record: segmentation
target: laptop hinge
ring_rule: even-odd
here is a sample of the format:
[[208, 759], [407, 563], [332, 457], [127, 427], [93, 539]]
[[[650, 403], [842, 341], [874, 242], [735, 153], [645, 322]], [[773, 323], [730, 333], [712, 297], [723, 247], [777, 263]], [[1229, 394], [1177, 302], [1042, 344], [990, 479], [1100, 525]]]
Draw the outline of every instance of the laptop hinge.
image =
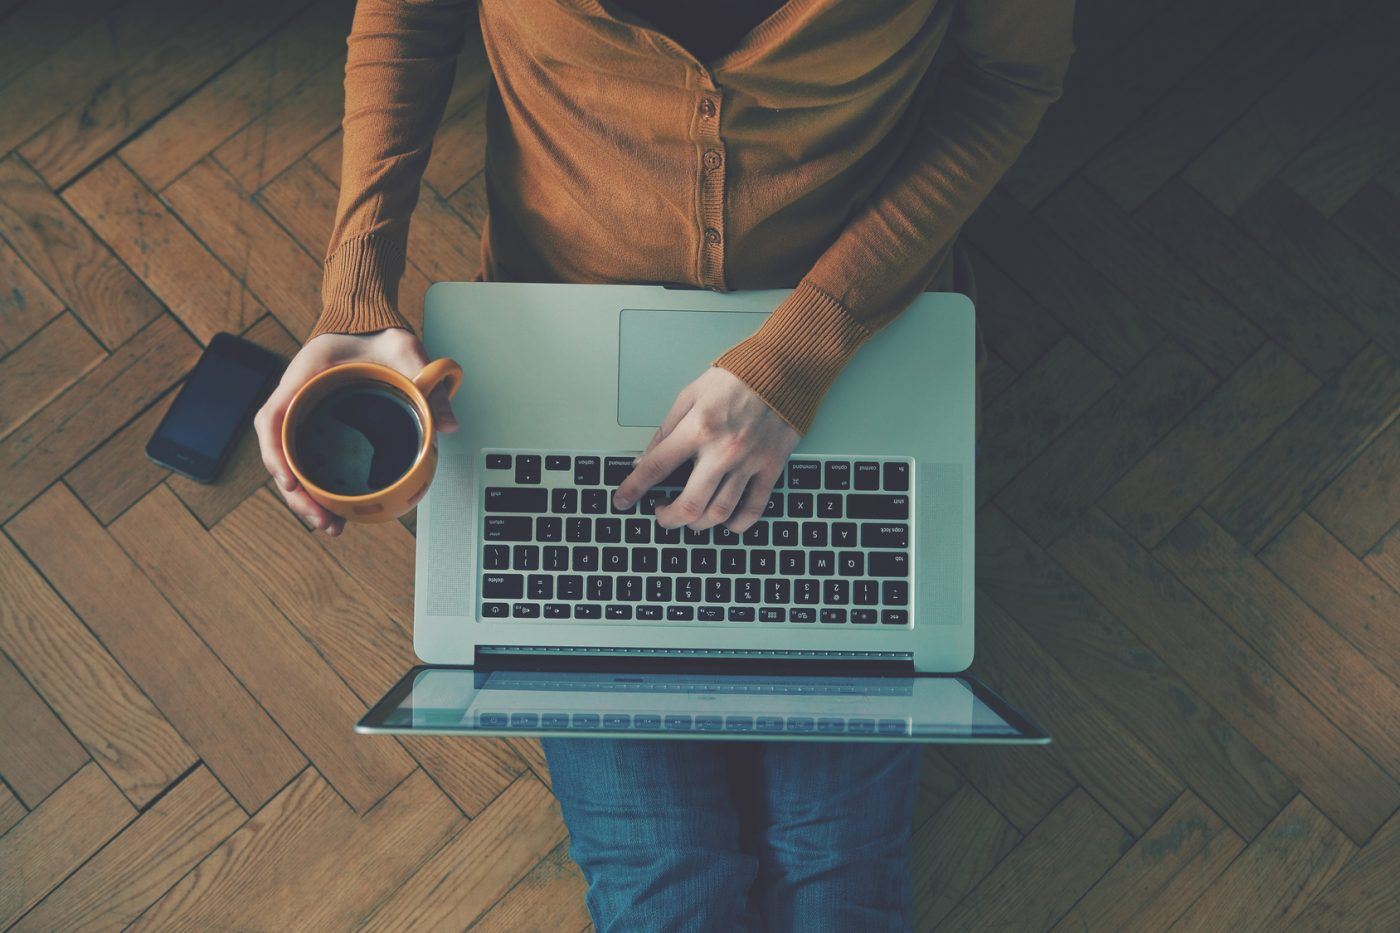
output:
[[508, 670], [633, 671], [714, 673], [897, 676], [914, 675], [913, 655], [905, 652], [851, 652], [800, 650], [755, 651], [706, 649], [591, 648], [542, 646], [494, 646], [476, 646], [474, 668], [488, 670]]

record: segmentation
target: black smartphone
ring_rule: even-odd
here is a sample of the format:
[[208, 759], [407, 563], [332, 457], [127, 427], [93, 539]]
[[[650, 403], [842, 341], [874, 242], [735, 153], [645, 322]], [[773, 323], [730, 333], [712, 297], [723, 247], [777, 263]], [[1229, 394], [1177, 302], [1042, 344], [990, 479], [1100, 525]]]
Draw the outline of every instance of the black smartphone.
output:
[[278, 355], [231, 334], [219, 333], [213, 337], [146, 446], [147, 456], [155, 462], [201, 483], [211, 483], [222, 469], [238, 439], [275, 384], [285, 365]]

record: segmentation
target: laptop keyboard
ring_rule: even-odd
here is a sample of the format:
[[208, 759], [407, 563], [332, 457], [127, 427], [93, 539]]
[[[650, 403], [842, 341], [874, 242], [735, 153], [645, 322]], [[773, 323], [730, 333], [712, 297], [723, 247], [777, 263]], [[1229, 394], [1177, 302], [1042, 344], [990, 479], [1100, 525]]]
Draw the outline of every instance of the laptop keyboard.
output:
[[685, 527], [665, 529], [654, 520], [656, 508], [677, 496], [690, 474], [688, 463], [624, 511], [612, 505], [612, 492], [632, 470], [632, 456], [601, 452], [487, 451], [481, 453], [480, 619], [491, 620], [605, 623], [856, 625], [908, 626], [912, 617], [913, 462], [906, 458], [797, 457], [790, 460], [760, 519], [740, 536], [721, 525], [698, 533]]

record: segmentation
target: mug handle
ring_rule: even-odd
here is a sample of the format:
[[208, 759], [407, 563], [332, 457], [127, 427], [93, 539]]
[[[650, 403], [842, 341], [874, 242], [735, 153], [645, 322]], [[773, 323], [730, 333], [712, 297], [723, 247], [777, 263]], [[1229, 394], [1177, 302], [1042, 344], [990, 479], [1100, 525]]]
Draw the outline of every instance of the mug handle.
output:
[[412, 381], [426, 399], [440, 384], [446, 384], [448, 397], [453, 398], [463, 379], [463, 370], [456, 361], [446, 358], [441, 358], [428, 363]]

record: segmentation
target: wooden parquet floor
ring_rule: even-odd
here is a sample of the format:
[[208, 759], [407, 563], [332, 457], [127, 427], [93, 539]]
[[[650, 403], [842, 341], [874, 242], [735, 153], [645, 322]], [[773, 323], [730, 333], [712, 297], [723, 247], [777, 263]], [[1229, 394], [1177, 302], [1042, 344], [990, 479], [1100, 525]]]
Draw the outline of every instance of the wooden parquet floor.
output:
[[[919, 929], [1112, 930], [1400, 930], [1400, 58], [1400, 8], [1388, 1], [1082, 0], [1069, 88], [1022, 159], [965, 230], [977, 263], [990, 361], [978, 489], [979, 673], [1056, 734], [1050, 749], [929, 751], [916, 820], [914, 865]], [[193, 485], [146, 462], [141, 447], [203, 343], [228, 330], [290, 355], [318, 315], [318, 268], [336, 200], [346, 0], [0, 0], [0, 834], [0, 929], [585, 929], [590, 921], [537, 743], [369, 739], [352, 734], [351, 722], [410, 664], [412, 523], [354, 530], [337, 541], [305, 533], [268, 487], [249, 437], [217, 486]], [[430, 281], [474, 276], [483, 214], [483, 90], [490, 78], [478, 40], [467, 48], [414, 221], [403, 307], [413, 313]]]

